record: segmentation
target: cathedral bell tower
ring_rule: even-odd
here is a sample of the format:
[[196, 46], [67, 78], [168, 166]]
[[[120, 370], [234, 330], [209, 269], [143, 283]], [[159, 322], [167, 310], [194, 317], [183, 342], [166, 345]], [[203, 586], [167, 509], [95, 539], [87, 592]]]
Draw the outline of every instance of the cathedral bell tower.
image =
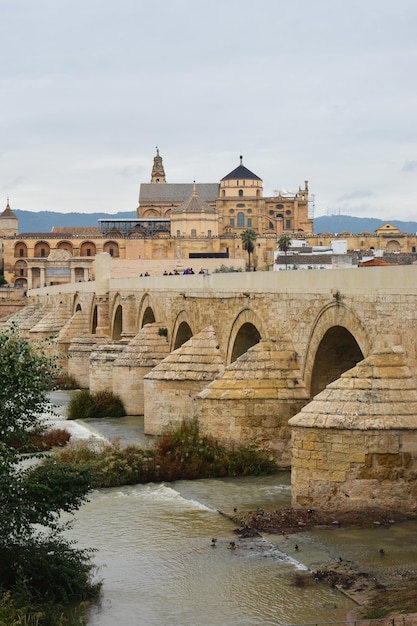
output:
[[157, 146], [156, 149], [157, 153], [154, 160], [151, 177], [151, 183], [166, 183], [165, 174], [162, 158], [159, 154], [159, 150]]

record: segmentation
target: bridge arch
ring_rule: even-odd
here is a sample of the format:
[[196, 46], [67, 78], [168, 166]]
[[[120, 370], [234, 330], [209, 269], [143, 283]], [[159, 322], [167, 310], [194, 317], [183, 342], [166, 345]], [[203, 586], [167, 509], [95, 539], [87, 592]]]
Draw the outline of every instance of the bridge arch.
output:
[[353, 367], [370, 353], [371, 343], [369, 336], [363, 324], [356, 314], [342, 303], [336, 302], [330, 304], [320, 312], [315, 321], [309, 338], [304, 365], [304, 379], [311, 396], [314, 397], [330, 383], [340, 377], [342, 373]]
[[111, 314], [111, 319], [110, 332], [112, 340], [120, 340], [123, 330], [123, 308], [120, 295], [121, 294], [117, 293], [114, 298], [112, 304], [110, 308]]
[[92, 307], [91, 315], [90, 320], [90, 333], [92, 334], [96, 334], [97, 330], [98, 320], [98, 303], [94, 300]]
[[79, 311], [82, 311], [82, 305], [80, 299], [80, 297], [78, 293], [76, 293], [73, 298], [72, 303], [72, 314], [73, 314]]
[[116, 307], [113, 317], [112, 326], [112, 340], [120, 340], [123, 330], [123, 309], [120, 303]]
[[140, 330], [142, 328], [146, 325], [151, 323], [155, 323], [159, 319], [158, 314], [156, 311], [156, 306], [149, 293], [145, 293], [142, 297], [139, 304], [138, 309], [138, 314], [136, 327]]
[[261, 337], [265, 337], [265, 333], [261, 319], [250, 309], [245, 309], [238, 314], [233, 323], [229, 338], [226, 356], [226, 363], [229, 364], [233, 362], [251, 347], [260, 341]]
[[176, 318], [173, 329], [172, 336], [171, 347], [171, 351], [178, 349], [180, 347], [193, 336], [193, 332], [188, 322], [187, 315], [184, 310], [180, 311]]

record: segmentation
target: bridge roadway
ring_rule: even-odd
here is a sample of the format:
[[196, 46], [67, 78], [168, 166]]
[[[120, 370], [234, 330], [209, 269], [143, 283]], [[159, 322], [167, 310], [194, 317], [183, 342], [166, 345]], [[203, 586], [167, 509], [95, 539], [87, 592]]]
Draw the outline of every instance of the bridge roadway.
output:
[[[186, 341], [210, 325], [214, 328], [220, 349], [227, 366], [261, 339], [288, 338], [292, 341], [308, 393], [313, 396], [342, 373], [378, 349], [400, 345], [404, 348], [407, 361], [415, 378], [417, 374], [417, 266], [399, 266], [330, 270], [225, 273], [116, 279], [111, 277], [113, 259], [106, 253], [96, 256], [96, 281], [40, 288], [28, 292], [28, 303], [44, 306], [49, 315], [31, 328], [31, 336], [56, 334], [61, 344], [69, 343], [72, 337], [92, 334], [112, 341], [133, 338], [146, 323], [155, 322], [166, 332], [170, 350], [176, 350]], [[60, 327], [58, 311], [61, 307], [67, 311]]]

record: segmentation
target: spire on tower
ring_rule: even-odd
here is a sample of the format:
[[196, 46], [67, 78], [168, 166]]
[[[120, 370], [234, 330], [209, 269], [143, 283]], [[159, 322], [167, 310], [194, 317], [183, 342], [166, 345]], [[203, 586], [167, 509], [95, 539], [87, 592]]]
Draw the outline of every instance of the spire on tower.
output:
[[156, 145], [156, 155], [154, 159], [151, 177], [151, 183], [166, 183], [165, 174], [162, 158], [159, 154], [159, 149]]

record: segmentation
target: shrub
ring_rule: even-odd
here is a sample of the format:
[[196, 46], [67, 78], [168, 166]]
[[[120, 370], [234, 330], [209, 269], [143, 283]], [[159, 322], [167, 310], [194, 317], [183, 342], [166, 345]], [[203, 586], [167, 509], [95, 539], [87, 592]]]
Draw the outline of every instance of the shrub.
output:
[[23, 451], [30, 452], [40, 452], [50, 450], [55, 447], [59, 447], [60, 448], [64, 446], [69, 442], [71, 435], [66, 429], [53, 429], [51, 430], [31, 437], [31, 444]]
[[56, 463], [63, 464], [90, 471], [94, 488], [111, 487], [130, 484], [153, 482], [158, 479], [158, 469], [155, 460], [155, 451], [151, 449], [145, 450], [133, 445], [122, 447], [117, 440], [111, 443], [103, 442], [93, 446], [86, 441], [78, 441], [66, 448], [58, 451], [54, 458], [48, 458], [43, 464], [47, 466]]
[[65, 390], [70, 390], [79, 389], [80, 386], [74, 376], [70, 375], [71, 374], [61, 372], [55, 379], [55, 388]]
[[156, 441], [154, 447], [145, 450], [133, 445], [121, 446], [119, 442], [92, 444], [88, 442], [76, 442], [56, 452], [53, 459], [49, 458], [44, 463], [48, 464], [61, 463], [91, 471], [93, 475], [93, 487], [98, 488], [140, 483], [164, 481], [169, 482], [182, 479], [210, 478], [231, 476], [271, 474], [277, 470], [276, 466], [265, 452], [250, 446], [235, 446], [229, 448], [220, 444], [215, 438], [201, 434], [197, 420], [189, 420], [167, 428]]
[[71, 398], [68, 408], [68, 419], [84, 419], [93, 418], [114, 417], [116, 418], [125, 416], [126, 412], [122, 400], [116, 395], [108, 391], [101, 391], [93, 394], [88, 390], [83, 389]]

